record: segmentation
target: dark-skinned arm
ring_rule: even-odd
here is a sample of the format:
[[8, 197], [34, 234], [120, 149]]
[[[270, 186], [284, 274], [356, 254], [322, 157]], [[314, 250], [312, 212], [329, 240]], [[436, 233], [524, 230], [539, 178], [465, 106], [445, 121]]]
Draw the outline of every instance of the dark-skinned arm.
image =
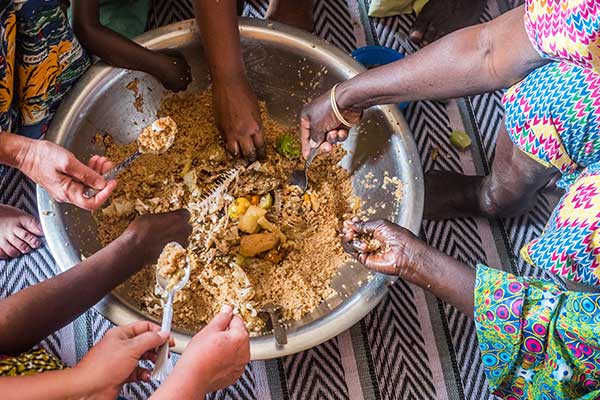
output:
[[141, 71], [155, 76], [167, 89], [175, 91], [184, 90], [191, 80], [190, 69], [184, 58], [176, 54], [171, 55], [149, 50], [116, 32], [103, 26], [100, 22], [99, 11], [99, 0], [73, 0], [73, 28], [78, 39], [85, 49], [97, 56], [105, 62], [116, 67]]
[[200, 32], [213, 85], [213, 108], [217, 127], [224, 137], [228, 151], [235, 156], [242, 156], [251, 161], [265, 157], [265, 147], [258, 101], [247, 79], [243, 64], [237, 13], [236, 0], [195, 0], [194, 4], [197, 23]]
[[[396, 62], [364, 72], [340, 84], [336, 91], [336, 101], [343, 115], [351, 122], [358, 122], [362, 111], [370, 106], [419, 100], [439, 100], [483, 93], [507, 87], [519, 81], [532, 70], [548, 62], [539, 55], [528, 38], [523, 21], [525, 7], [520, 7], [504, 14], [489, 22], [459, 30]], [[347, 138], [347, 129], [343, 128], [331, 109], [328, 91], [304, 107], [302, 114], [302, 138], [303, 152], [306, 156], [311, 147], [327, 138], [325, 150], [330, 150], [330, 145]], [[309, 138], [315, 143], [309, 145]]]
[[55, 277], [25, 289], [0, 301], [0, 354], [18, 354], [29, 349], [53, 332], [63, 327], [95, 304], [104, 296], [144, 266], [155, 262], [166, 243], [173, 241], [186, 243], [191, 230], [188, 222], [189, 214], [186, 210], [171, 213], [151, 215], [145, 215], [135, 220], [122, 235], [101, 250], [71, 269]]
[[[428, 291], [437, 297], [453, 305], [468, 316], [473, 318], [474, 308], [474, 290], [476, 273], [474, 269], [465, 264], [458, 261], [423, 242], [406, 229], [385, 220], [366, 221], [345, 221], [342, 242], [345, 250], [369, 269], [391, 275], [395, 275]], [[379, 248], [372, 248], [371, 239], [376, 239]]]

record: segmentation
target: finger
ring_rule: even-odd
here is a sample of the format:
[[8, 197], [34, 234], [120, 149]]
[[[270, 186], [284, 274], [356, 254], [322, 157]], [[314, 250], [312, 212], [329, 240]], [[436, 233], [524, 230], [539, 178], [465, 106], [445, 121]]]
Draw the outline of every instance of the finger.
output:
[[112, 161], [105, 157], [100, 157], [97, 164], [96, 168], [94, 170], [99, 173], [101, 174], [105, 174], [106, 173], [114, 167], [114, 165]]
[[426, 31], [429, 25], [429, 19], [425, 18], [422, 13], [415, 21], [409, 33], [410, 40], [417, 44], [421, 44], [423, 40]]
[[307, 158], [311, 148], [309, 141], [310, 139], [310, 119], [306, 116], [302, 116], [300, 123], [301, 135], [301, 139], [302, 153], [304, 158]]
[[242, 319], [238, 316], [236, 314], [231, 320], [229, 324], [229, 329], [230, 333], [234, 333], [239, 334], [243, 336], [248, 336], [248, 334], [246, 326]]
[[147, 332], [160, 332], [160, 326], [151, 322], [147, 321], [137, 321], [139, 322], [132, 323], [121, 327], [126, 334], [128, 338], [133, 338]]
[[0, 246], [0, 259], [4, 259], [9, 258], [9, 257]]
[[259, 160], [262, 160], [266, 158], [266, 148], [262, 131], [258, 133], [253, 135], [252, 136], [253, 141], [257, 152], [257, 156]]
[[337, 130], [333, 130], [328, 132], [326, 138], [327, 142], [333, 145], [337, 144]]
[[348, 137], [348, 131], [344, 129], [339, 129], [338, 132], [337, 138], [338, 142], [342, 142], [346, 140]]
[[1, 245], [0, 243], [0, 248], [2, 249], [6, 256], [5, 258], [14, 258], [19, 256], [20, 254], [19, 250], [16, 248], [11, 244], [6, 241], [4, 241]]
[[333, 146], [329, 143], [327, 142], [323, 142], [320, 147], [320, 150], [318, 150], [322, 153], [328, 153], [332, 151], [333, 150]]
[[138, 382], [138, 381], [149, 382], [151, 377], [151, 373], [149, 370], [142, 367], [136, 367], [135, 369], [126, 381], [127, 383]]
[[80, 182], [90, 187], [97, 189], [102, 189], [107, 185], [103, 177], [95, 171], [88, 167], [83, 164], [73, 156], [71, 156], [64, 169], [64, 173], [74, 178]]
[[148, 351], [142, 355], [141, 359], [150, 361], [154, 363], [157, 361], [158, 355], [155, 350], [155, 349]]
[[169, 340], [169, 334], [165, 332], [160, 332], [148, 331], [129, 340], [129, 345], [133, 352], [139, 357], [140, 357], [148, 351], [152, 349], [160, 346], [165, 343]]
[[382, 220], [374, 220], [362, 221], [358, 221], [352, 223], [357, 231], [357, 232], [368, 235], [373, 235], [377, 229], [383, 225], [386, 222]]
[[83, 196], [84, 186], [75, 182], [71, 182], [68, 187], [67, 201], [85, 210], [94, 211], [104, 204], [108, 199], [114, 190], [117, 184], [117, 181], [111, 179], [104, 188], [91, 198], [87, 198]]
[[87, 165], [88, 165], [89, 168], [93, 170], [96, 170], [96, 167], [98, 160], [101, 157], [98, 155], [93, 155], [89, 160]]
[[423, 45], [426, 45], [431, 43], [436, 40], [437, 36], [437, 30], [434, 24], [433, 23], [429, 24], [429, 25], [425, 34], [422, 41]]
[[207, 329], [213, 331], [224, 331], [228, 328], [233, 317], [233, 311], [232, 307], [228, 305], [224, 305], [221, 310], [207, 325], [204, 329]]
[[251, 162], [256, 161], [257, 154], [253, 139], [251, 136], [243, 136], [238, 139], [238, 142], [241, 148], [241, 151], [245, 159]]
[[43, 236], [44, 234], [41, 225], [38, 220], [34, 217], [28, 214], [19, 216], [19, 223], [21, 227], [28, 231], [37, 236]]
[[27, 242], [14, 235], [12, 235], [7, 238], [8, 243], [9, 243], [21, 253], [19, 254], [26, 254], [32, 251], [32, 249]]
[[238, 143], [237, 140], [228, 140], [227, 143], [227, 149], [234, 157], [238, 158], [240, 155], [240, 148]]

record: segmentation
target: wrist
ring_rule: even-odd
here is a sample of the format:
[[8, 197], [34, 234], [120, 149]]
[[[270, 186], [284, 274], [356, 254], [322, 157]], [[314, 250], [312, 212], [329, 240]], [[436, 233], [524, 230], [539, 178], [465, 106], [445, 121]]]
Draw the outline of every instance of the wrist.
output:
[[214, 86], [224, 87], [228, 87], [244, 85], [248, 85], [247, 77], [242, 65], [225, 68], [211, 68], [211, 79]]
[[363, 110], [357, 103], [352, 85], [352, 80], [348, 80], [339, 84], [336, 89], [336, 103], [340, 111], [344, 117], [350, 120], [355, 119], [362, 114]]
[[72, 368], [68, 368], [64, 370], [60, 371], [64, 376], [64, 381], [69, 383], [69, 394], [64, 398], [67, 399], [79, 400], [86, 399], [93, 399], [104, 388], [97, 387], [97, 383], [91, 377], [88, 371], [84, 371], [78, 364]]
[[29, 156], [32, 146], [35, 145], [35, 140], [9, 133], [3, 132], [5, 133], [0, 133], [0, 163], [16, 168], [26, 173], [26, 161], [30, 158]]
[[177, 393], [177, 398], [181, 398], [197, 400], [203, 400], [207, 393], [206, 385], [203, 379], [205, 375], [199, 374], [197, 370], [183, 366], [186, 362], [181, 363], [182, 359], [176, 364], [175, 368], [167, 380], [161, 385], [156, 393], [152, 396], [152, 400], [167, 399], [175, 398], [172, 394]]

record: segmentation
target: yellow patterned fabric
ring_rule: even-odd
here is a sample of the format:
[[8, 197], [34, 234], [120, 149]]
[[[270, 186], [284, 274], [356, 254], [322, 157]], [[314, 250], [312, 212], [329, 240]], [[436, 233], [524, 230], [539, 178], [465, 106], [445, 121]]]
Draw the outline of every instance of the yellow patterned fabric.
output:
[[40, 349], [34, 349], [30, 351], [14, 357], [0, 356], [0, 376], [17, 376], [32, 375], [46, 371], [61, 370], [65, 368], [64, 364], [41, 347]]

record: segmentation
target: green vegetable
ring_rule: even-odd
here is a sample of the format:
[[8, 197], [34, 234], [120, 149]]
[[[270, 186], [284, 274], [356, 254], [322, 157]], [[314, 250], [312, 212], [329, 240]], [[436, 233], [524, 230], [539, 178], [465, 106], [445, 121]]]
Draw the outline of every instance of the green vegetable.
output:
[[471, 138], [465, 132], [457, 130], [453, 130], [450, 135], [450, 141], [452, 145], [459, 149], [464, 150], [470, 146], [472, 142], [471, 143]]
[[300, 146], [293, 134], [285, 133], [278, 137], [276, 144], [276, 149], [279, 154], [290, 159], [296, 159], [300, 157], [301, 151]]
[[268, 194], [261, 196], [258, 206], [263, 209], [269, 209], [272, 207], [273, 203], [273, 199], [271, 194], [270, 193], [266, 193]]

